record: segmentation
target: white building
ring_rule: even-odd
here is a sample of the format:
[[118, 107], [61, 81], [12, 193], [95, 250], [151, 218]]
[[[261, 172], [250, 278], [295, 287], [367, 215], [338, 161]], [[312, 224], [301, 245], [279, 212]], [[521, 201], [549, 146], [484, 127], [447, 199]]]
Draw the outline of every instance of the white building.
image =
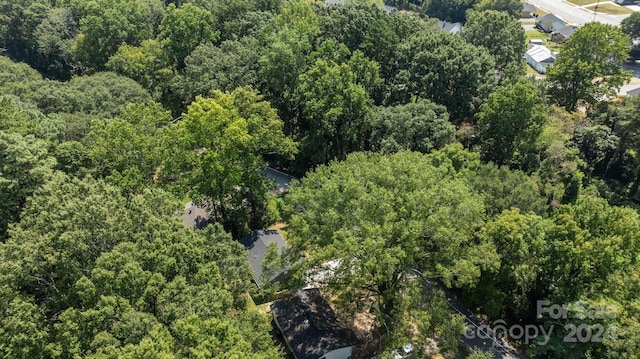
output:
[[526, 62], [538, 72], [542, 74], [546, 72], [548, 66], [549, 66], [555, 62], [556, 57], [555, 53], [550, 50], [546, 47], [542, 45], [529, 44], [528, 49], [525, 55]]

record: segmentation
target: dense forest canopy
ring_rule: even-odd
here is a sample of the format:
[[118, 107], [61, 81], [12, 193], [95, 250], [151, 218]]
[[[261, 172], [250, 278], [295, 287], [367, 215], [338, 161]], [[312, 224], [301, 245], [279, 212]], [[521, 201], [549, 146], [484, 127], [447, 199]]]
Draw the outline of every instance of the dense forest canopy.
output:
[[[287, 351], [272, 332], [269, 315], [253, 302], [271, 302], [279, 290], [303, 288], [307, 275], [330, 261], [335, 264], [330, 281], [321, 288], [345, 324], [359, 323], [359, 339], [379, 355], [408, 342], [434, 343], [443, 355], [468, 355], [458, 342], [464, 328], [463, 317], [450, 312], [440, 290], [424, 290], [427, 281], [458, 296], [468, 308], [490, 321], [555, 329], [544, 345], [508, 337], [521, 352], [532, 358], [631, 358], [640, 356], [640, 97], [616, 98], [617, 91], [631, 76], [621, 65], [636, 50], [640, 32], [638, 12], [617, 27], [593, 22], [580, 27], [564, 45], [547, 78], [529, 76], [522, 58], [526, 45], [518, 0], [398, 0], [389, 2], [357, 0], [331, 5], [311, 0], [0, 0], [0, 358], [280, 358]], [[251, 282], [251, 269], [239, 239], [255, 229], [266, 228], [278, 222], [290, 248], [282, 254], [269, 250], [264, 270], [290, 265], [288, 281], [259, 288]], [[262, 170], [267, 165], [299, 177], [284, 195], [276, 196]], [[188, 201], [207, 212], [207, 228], [192, 231], [178, 219]], [[540, 301], [565, 306], [568, 314], [559, 323], [536, 313]], [[603, 340], [566, 341], [572, 327], [594, 332], [603, 328]], [[449, 34], [436, 26], [437, 19], [466, 23], [460, 34]], [[608, 308], [608, 316], [590, 317], [590, 308]]]

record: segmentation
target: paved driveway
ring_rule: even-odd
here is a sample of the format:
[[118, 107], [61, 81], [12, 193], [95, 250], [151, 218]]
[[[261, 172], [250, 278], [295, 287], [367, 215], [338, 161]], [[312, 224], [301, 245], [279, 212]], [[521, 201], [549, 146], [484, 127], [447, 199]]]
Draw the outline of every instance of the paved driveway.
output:
[[[598, 13], [594, 16], [593, 12], [586, 10], [568, 2], [560, 0], [527, 0], [537, 7], [554, 14], [565, 20], [578, 25], [582, 25], [589, 22], [597, 21], [603, 23], [614, 25], [619, 25], [621, 21], [630, 15], [611, 15]], [[598, 0], [594, 0], [595, 4]], [[603, 4], [605, 1], [601, 1]]]

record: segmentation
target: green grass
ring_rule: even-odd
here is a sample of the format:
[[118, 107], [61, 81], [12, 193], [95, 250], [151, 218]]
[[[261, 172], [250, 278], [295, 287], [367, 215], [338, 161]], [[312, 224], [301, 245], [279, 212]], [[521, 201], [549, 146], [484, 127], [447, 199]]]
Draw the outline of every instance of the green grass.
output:
[[595, 4], [598, 2], [594, 0], [568, 0], [568, 2], [572, 3], [579, 6], [583, 6], [591, 4]]
[[559, 52], [562, 46], [554, 42], [549, 41], [550, 34], [545, 33], [534, 29], [535, 30], [529, 30], [525, 31], [526, 39], [527, 44], [532, 39], [541, 39], [544, 46], [545, 46], [551, 50]]
[[536, 7], [536, 9], [538, 17], [542, 17], [548, 14], [549, 13], [544, 10], [540, 8]]
[[[609, 3], [601, 4], [597, 7], [597, 12], [602, 13], [610, 14], [611, 15], [615, 15], [632, 14], [634, 11], [622, 6], [617, 5]], [[585, 8], [592, 11], [596, 11], [596, 5]]]

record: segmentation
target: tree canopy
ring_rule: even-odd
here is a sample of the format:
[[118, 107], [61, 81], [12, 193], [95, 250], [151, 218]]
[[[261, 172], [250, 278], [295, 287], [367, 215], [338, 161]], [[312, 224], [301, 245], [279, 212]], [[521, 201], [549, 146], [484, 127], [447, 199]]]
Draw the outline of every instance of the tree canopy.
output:
[[550, 86], [550, 95], [552, 99], [571, 112], [581, 105], [591, 105], [615, 93], [632, 76], [620, 66], [627, 59], [630, 48], [629, 38], [624, 35], [619, 27], [601, 23], [593, 22], [578, 28], [563, 46], [563, 49], [553, 67], [549, 68], [548, 79]]

